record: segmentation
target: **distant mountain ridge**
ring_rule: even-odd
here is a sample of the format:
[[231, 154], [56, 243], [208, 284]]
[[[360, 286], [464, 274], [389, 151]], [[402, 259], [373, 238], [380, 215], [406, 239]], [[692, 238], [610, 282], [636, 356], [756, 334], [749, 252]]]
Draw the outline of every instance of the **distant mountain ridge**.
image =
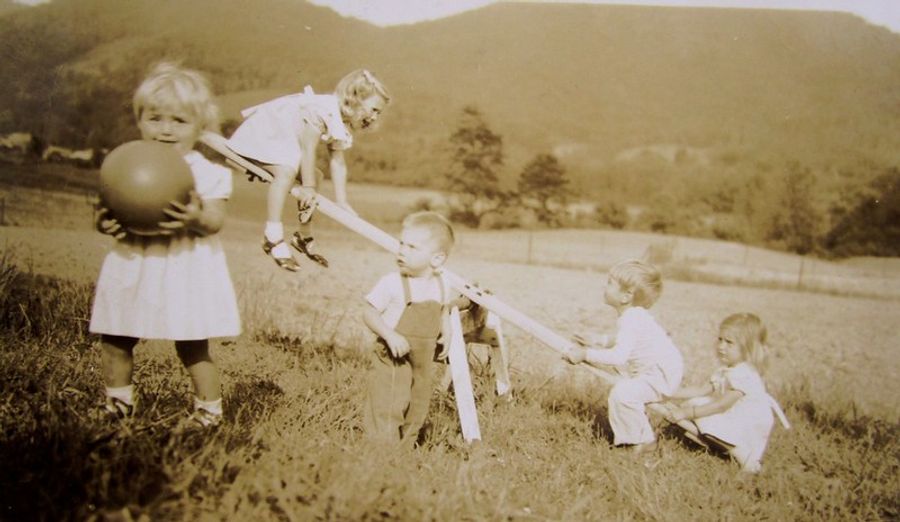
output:
[[[385, 80], [395, 98], [379, 132], [359, 137], [359, 154], [396, 165], [383, 175], [431, 185], [445, 144], [464, 105], [476, 105], [507, 146], [509, 168], [513, 171], [537, 153], [556, 152], [575, 178], [589, 178], [592, 171], [610, 165], [623, 151], [665, 144], [705, 150], [716, 160], [727, 154], [828, 163], [863, 159], [879, 164], [900, 164], [900, 36], [845, 14], [786, 11], [666, 8], [556, 4], [498, 4], [445, 19], [408, 26], [379, 28], [297, 0], [213, 0], [169, 1], [57, 0], [48, 4], [0, 16], [0, 43], [8, 59], [0, 72], [16, 86], [0, 96], [0, 127], [21, 127], [28, 118], [47, 121], [54, 77], [62, 71], [90, 78], [121, 95], [123, 105], [148, 64], [163, 58], [177, 58], [210, 74], [230, 116], [242, 105], [312, 84], [319, 91], [329, 91], [340, 76], [357, 67], [368, 67]], [[118, 116], [127, 121], [127, 107]]]

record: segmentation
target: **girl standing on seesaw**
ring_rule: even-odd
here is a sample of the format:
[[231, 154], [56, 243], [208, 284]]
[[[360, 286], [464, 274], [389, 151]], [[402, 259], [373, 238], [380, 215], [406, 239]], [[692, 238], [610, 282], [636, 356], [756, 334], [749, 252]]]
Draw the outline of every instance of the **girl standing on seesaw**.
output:
[[[295, 272], [300, 268], [284, 240], [284, 231], [281, 217], [285, 201], [289, 193], [298, 199], [298, 214], [300, 229], [291, 238], [291, 246], [323, 266], [328, 266], [325, 258], [316, 253], [310, 226], [318, 181], [316, 171], [316, 152], [319, 141], [326, 143], [330, 156], [329, 168], [334, 185], [336, 203], [351, 212], [346, 193], [347, 167], [343, 151], [353, 146], [350, 130], [366, 129], [374, 124], [390, 100], [387, 90], [379, 80], [367, 70], [360, 69], [352, 72], [339, 81], [333, 95], [316, 95], [308, 85], [302, 93], [284, 96], [241, 111], [245, 119], [228, 140], [228, 147], [237, 154], [259, 164], [274, 176], [267, 197], [267, 220], [264, 231], [263, 249], [280, 267]], [[299, 168], [302, 185], [294, 187]]]
[[593, 341], [576, 335], [575, 340], [581, 346], [572, 346], [564, 356], [570, 363], [577, 364], [583, 362], [593, 365], [609, 365], [621, 368], [626, 376], [613, 386], [608, 397], [609, 419], [614, 435], [614, 445], [619, 446], [632, 446], [635, 454], [655, 449], [656, 439], [645, 409], [646, 404], [659, 401], [679, 387], [683, 373], [683, 362], [681, 354], [664, 329], [657, 323], [648, 310], [657, 300], [662, 290], [661, 274], [654, 266], [638, 260], [628, 260], [611, 267], [604, 295], [605, 302], [616, 310], [618, 317], [615, 339], [604, 336]]
[[240, 332], [238, 308], [222, 245], [216, 234], [224, 223], [226, 201], [232, 190], [232, 171], [209, 161], [193, 148], [202, 130], [217, 129], [219, 113], [207, 81], [199, 72], [164, 63], [155, 67], [138, 88], [133, 99], [133, 107], [142, 139], [168, 144], [181, 154], [190, 167], [196, 185], [188, 203], [171, 202], [172, 208], [164, 211], [173, 221], [160, 223], [161, 233], [155, 236], [130, 235], [105, 209], [99, 209], [97, 229], [118, 239], [103, 262], [97, 284], [89, 331], [101, 335], [103, 376], [106, 386], [106, 401], [102, 411], [121, 418], [132, 416], [135, 405], [132, 381], [134, 348], [140, 338], [174, 340], [177, 354], [192, 378], [195, 395], [191, 423], [205, 427], [219, 424], [223, 413], [219, 373], [209, 354], [209, 337], [237, 336]]
[[704, 438], [711, 439], [724, 449], [748, 472], [758, 472], [761, 468], [761, 461], [774, 423], [773, 410], [787, 429], [789, 424], [777, 402], [768, 394], [761, 375], [765, 370], [767, 359], [767, 330], [758, 316], [748, 313], [732, 314], [722, 321], [716, 345], [717, 356], [724, 365], [715, 371], [708, 382], [699, 386], [681, 388], [670, 395], [671, 399], [681, 400], [688, 399], [681, 407], [672, 407], [670, 415], [672, 421], [693, 420]]

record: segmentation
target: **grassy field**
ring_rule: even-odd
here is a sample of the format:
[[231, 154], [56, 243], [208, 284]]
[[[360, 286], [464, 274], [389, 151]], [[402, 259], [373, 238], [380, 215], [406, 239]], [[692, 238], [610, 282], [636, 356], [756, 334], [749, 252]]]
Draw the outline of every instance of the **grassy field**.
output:
[[[686, 356], [688, 382], [700, 382], [716, 365], [711, 343], [717, 322], [734, 311], [755, 311], [768, 325], [775, 354], [769, 384], [795, 426], [789, 431], [775, 428], [760, 476], [744, 476], [734, 464], [696, 449], [660, 420], [661, 451], [642, 461], [611, 447], [604, 420], [606, 387], [583, 369], [569, 367], [553, 352], [509, 327], [515, 401], [496, 400], [489, 373], [476, 364], [474, 378], [483, 442], [469, 448], [461, 440], [451, 393], [436, 390], [428, 435], [424, 446], [414, 451], [384, 451], [361, 438], [360, 415], [371, 338], [360, 321], [361, 296], [391, 265], [391, 258], [360, 238], [319, 220], [321, 245], [333, 264], [327, 271], [307, 264], [299, 275], [280, 271], [259, 251], [259, 219], [246, 220], [262, 187], [239, 182], [231, 218], [222, 234], [242, 310], [243, 335], [213, 343], [213, 353], [223, 374], [227, 424], [212, 434], [178, 433], [171, 429], [189, 409], [189, 382], [169, 344], [153, 341], [138, 346], [136, 382], [141, 409], [127, 429], [115, 432], [85, 415], [100, 399], [102, 388], [96, 339], [86, 332], [92, 285], [110, 240], [90, 231], [89, 195], [16, 188], [0, 194], [20, 208], [0, 230], [0, 337], [0, 427], [0, 520], [25, 520], [892, 520], [900, 516], [900, 426], [897, 319], [900, 300], [858, 295], [670, 281], [654, 311]], [[628, 243], [633, 236], [566, 232], [540, 242], [577, 252], [556, 263], [527, 264], [512, 247], [518, 233], [464, 232], [450, 268], [493, 290], [498, 296], [562, 334], [613, 327], [614, 313], [600, 303], [606, 259], [566, 268], [565, 260], [591, 255], [593, 242], [604, 241], [601, 251], [638, 255], [660, 236]], [[419, 195], [403, 193], [390, 200], [393, 210]]]

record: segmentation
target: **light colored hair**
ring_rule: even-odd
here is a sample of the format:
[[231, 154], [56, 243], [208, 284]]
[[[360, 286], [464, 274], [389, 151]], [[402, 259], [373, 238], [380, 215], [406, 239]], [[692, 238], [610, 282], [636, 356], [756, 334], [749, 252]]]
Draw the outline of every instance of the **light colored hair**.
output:
[[721, 323], [719, 329], [720, 336], [727, 332], [733, 335], [740, 348], [744, 360], [753, 365], [761, 375], [766, 371], [768, 364], [767, 330], [759, 317], [751, 313], [737, 313], [728, 316]]
[[150, 107], [176, 107], [192, 113], [197, 119], [198, 124], [203, 130], [218, 131], [220, 118], [220, 112], [207, 79], [203, 74], [195, 70], [187, 69], [170, 62], [161, 62], [154, 66], [135, 92], [132, 103], [135, 117], [139, 120], [144, 110]]
[[624, 290], [633, 292], [633, 305], [649, 308], [657, 301], [662, 291], [662, 279], [660, 271], [653, 265], [637, 259], [630, 259], [618, 263], [610, 269], [609, 276], [618, 283]]
[[421, 211], [407, 215], [404, 219], [402, 223], [403, 228], [422, 228], [427, 230], [431, 238], [435, 243], [439, 250], [445, 254], [449, 254], [455, 242], [455, 235], [451, 223], [443, 216], [437, 212], [429, 211]]
[[373, 95], [379, 95], [387, 105], [391, 100], [390, 95], [382, 82], [366, 69], [357, 69], [346, 75], [339, 81], [335, 89], [335, 93], [339, 99], [341, 104], [354, 114], [359, 110], [362, 101]]

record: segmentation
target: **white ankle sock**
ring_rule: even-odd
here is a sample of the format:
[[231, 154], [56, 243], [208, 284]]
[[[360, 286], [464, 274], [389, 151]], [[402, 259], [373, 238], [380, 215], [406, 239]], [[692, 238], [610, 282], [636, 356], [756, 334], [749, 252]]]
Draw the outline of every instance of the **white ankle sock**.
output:
[[115, 398], [128, 405], [133, 405], [134, 401], [133, 399], [134, 391], [133, 385], [129, 385], [122, 387], [117, 387], [113, 388], [109, 387], [105, 387], [106, 396], [110, 398]]
[[265, 225], [264, 234], [267, 240], [271, 242], [276, 242], [284, 239], [284, 231], [282, 222], [277, 222], [267, 221]]
[[286, 243], [282, 242], [271, 249], [271, 255], [276, 258], [287, 258], [291, 257], [291, 251]]
[[194, 409], [199, 410], [201, 409], [215, 415], [222, 415], [223, 413], [222, 398], [217, 399], [212, 401], [204, 401], [195, 396], [194, 399]]

